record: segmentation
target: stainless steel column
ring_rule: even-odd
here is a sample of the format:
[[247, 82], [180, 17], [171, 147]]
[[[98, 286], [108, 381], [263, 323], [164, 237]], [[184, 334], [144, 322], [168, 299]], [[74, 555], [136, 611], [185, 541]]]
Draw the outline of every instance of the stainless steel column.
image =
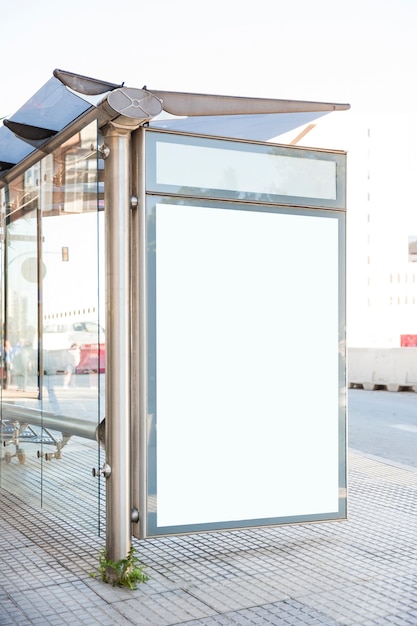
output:
[[[134, 399], [135, 412], [138, 404], [139, 342], [131, 337], [137, 333], [138, 313], [134, 314], [135, 326], [131, 325], [131, 308], [137, 309], [138, 278], [137, 233], [137, 216], [135, 216], [135, 235], [133, 239], [135, 254], [133, 258], [135, 277], [135, 283], [131, 286], [131, 231], [132, 227], [131, 210], [131, 134], [143, 124], [162, 111], [162, 101], [145, 90], [123, 87], [110, 92], [100, 106], [101, 112], [111, 116], [111, 120], [102, 130], [106, 145], [103, 154], [105, 161], [105, 215], [106, 237], [106, 423], [105, 427], [106, 453], [106, 465], [101, 472], [106, 478], [106, 552], [109, 559], [116, 561], [126, 558], [131, 546], [132, 503], [131, 482], [131, 392]], [[144, 156], [143, 149], [135, 157], [135, 172]], [[109, 582], [116, 578], [108, 567], [107, 578]], [[135, 360], [132, 380], [132, 348]], [[138, 453], [135, 447], [136, 458]]]
[[116, 122], [110, 122], [104, 130], [105, 143], [109, 150], [105, 163], [105, 214], [106, 236], [106, 427], [105, 437], [106, 443], [106, 461], [111, 473], [106, 477], [106, 552], [109, 559], [116, 561], [126, 558], [131, 546], [131, 498], [130, 475], [130, 368], [131, 337], [130, 314], [130, 138], [132, 129]]

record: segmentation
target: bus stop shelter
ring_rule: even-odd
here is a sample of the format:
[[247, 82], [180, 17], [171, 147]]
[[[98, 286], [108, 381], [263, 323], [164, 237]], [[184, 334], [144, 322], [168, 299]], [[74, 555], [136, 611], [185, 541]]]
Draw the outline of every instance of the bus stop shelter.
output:
[[[48, 461], [60, 462], [72, 437], [96, 441], [94, 471], [84, 478], [90, 497], [105, 501], [106, 552], [113, 561], [127, 556], [132, 535], [140, 538], [179, 533], [346, 518], [346, 438], [345, 285], [346, 154], [339, 150], [312, 149], [278, 143], [279, 135], [330, 112], [350, 108], [343, 104], [190, 94], [131, 88], [55, 69], [52, 78], [0, 128], [0, 178], [2, 269], [3, 372], [7, 372], [10, 354], [25, 372], [13, 367], [11, 379], [4, 378], [1, 401], [2, 437], [7, 456], [1, 466], [1, 485], [13, 489], [14, 456], [24, 464], [22, 440], [38, 446], [36, 486], [27, 496], [53, 508], [57, 488], [48, 474]], [[86, 374], [97, 377], [87, 392], [79, 374], [69, 396], [64, 394], [60, 376], [68, 376], [70, 365], [51, 371], [47, 368], [46, 329], [55, 328], [60, 337], [87, 319], [97, 324], [97, 366]], [[20, 376], [28, 383], [29, 395], [9, 397]], [[79, 344], [61, 345], [62, 359]], [[68, 504], [77, 509], [76, 498]]]

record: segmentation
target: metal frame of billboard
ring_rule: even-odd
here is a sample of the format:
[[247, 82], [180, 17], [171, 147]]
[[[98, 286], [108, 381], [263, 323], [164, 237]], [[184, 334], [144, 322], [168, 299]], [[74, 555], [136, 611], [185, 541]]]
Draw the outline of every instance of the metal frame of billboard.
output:
[[[140, 512], [139, 537], [265, 525], [347, 518], [346, 486], [345, 261], [345, 153], [335, 152], [140, 129], [140, 150], [146, 166], [140, 178], [147, 197], [140, 200], [140, 248], [146, 251], [139, 262], [140, 318], [138, 322], [143, 355], [140, 368], [139, 424], [135, 436], [141, 451], [133, 480], [133, 499]], [[275, 190], [270, 188], [270, 171], [265, 178], [259, 168], [285, 169], [285, 176]], [[328, 177], [309, 184], [297, 179], [297, 170], [306, 176]], [[230, 369], [228, 385], [212, 372], [216, 368], [227, 374], [226, 360]], [[236, 182], [236, 174], [253, 163], [255, 167]], [[227, 297], [227, 279], [235, 291]], [[216, 309], [223, 308], [223, 315], [216, 317]], [[239, 352], [239, 345], [246, 342], [246, 350]], [[199, 175], [195, 185], [191, 169]], [[274, 280], [279, 286], [271, 297]], [[217, 328], [207, 331], [208, 324], [217, 324]], [[261, 375], [258, 363], [265, 360]]]

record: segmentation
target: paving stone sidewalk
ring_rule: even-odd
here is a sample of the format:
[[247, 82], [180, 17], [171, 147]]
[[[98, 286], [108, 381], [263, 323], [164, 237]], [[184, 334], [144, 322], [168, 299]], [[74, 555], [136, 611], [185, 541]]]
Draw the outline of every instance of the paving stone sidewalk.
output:
[[111, 587], [90, 575], [97, 570], [98, 556], [105, 540], [73, 521], [26, 504], [24, 500], [0, 489], [0, 528], [3, 541], [0, 553], [0, 626], [120, 625], [155, 626], [268, 625], [358, 625], [365, 626], [398, 625], [417, 625], [417, 472], [387, 464], [350, 450], [349, 459], [349, 520], [345, 521], [208, 533], [154, 539], [134, 543], [151, 579], [134, 591]]

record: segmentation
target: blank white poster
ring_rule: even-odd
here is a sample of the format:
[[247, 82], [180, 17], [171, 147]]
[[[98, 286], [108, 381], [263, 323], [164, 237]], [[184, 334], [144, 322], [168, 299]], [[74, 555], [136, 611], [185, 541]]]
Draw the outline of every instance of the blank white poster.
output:
[[320, 514], [339, 511], [339, 448], [338, 295], [339, 291], [338, 220], [330, 217], [295, 214], [158, 204], [156, 211], [156, 248], [157, 527]]

